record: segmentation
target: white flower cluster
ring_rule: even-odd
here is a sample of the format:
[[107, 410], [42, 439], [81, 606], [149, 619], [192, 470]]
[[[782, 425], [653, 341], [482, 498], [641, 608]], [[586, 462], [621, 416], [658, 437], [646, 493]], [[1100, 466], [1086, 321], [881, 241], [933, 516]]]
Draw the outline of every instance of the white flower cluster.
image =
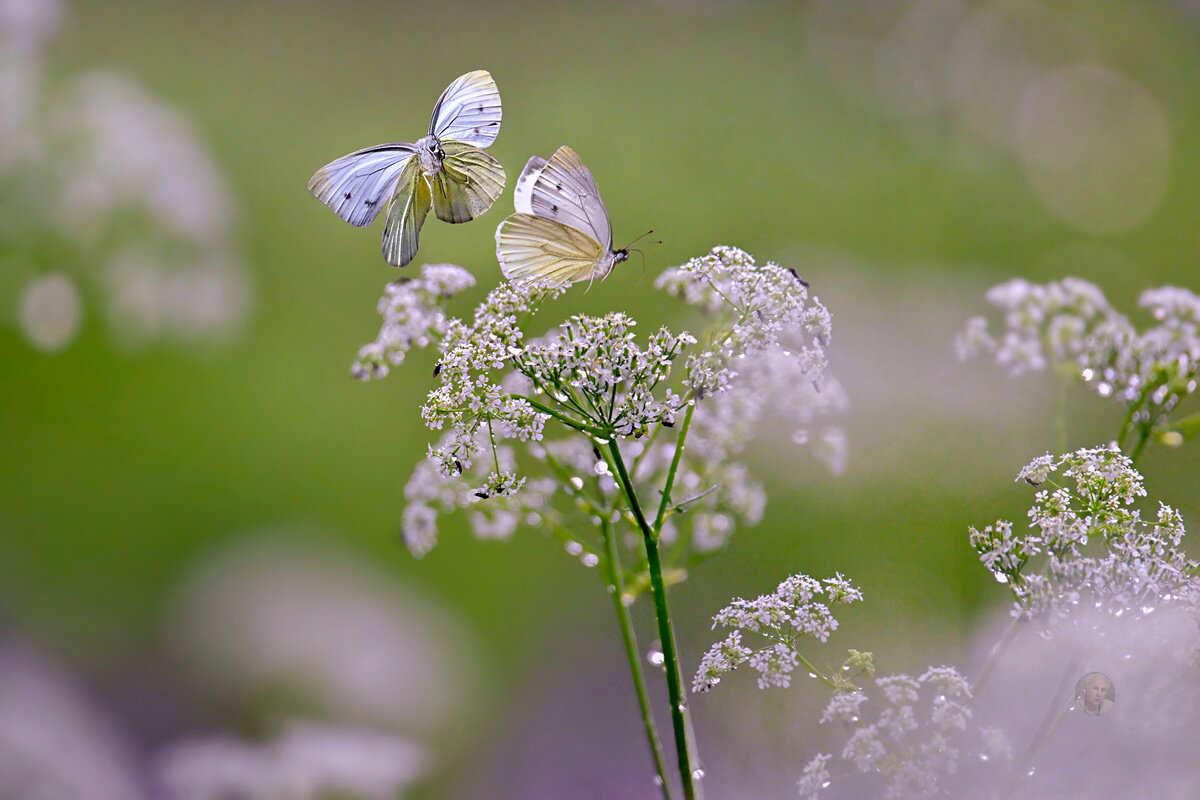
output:
[[[961, 758], [967, 750], [983, 759], [1002, 758], [1009, 746], [997, 729], [972, 729], [971, 691], [967, 680], [951, 666], [930, 667], [918, 678], [903, 674], [880, 677], [874, 682], [882, 691], [882, 707], [874, 723], [863, 723], [862, 709], [869, 701], [867, 694], [858, 688], [834, 695], [821, 718], [821, 723], [840, 722], [852, 730], [840, 756], [862, 775], [881, 777], [887, 781], [884, 798], [934, 797], [945, 790], [946, 779], [957, 772]], [[800, 797], [815, 800], [830, 781], [827, 766], [831, 756], [820, 753], [809, 762], [799, 783]]]
[[1051, 367], [1076, 374], [1101, 397], [1112, 397], [1128, 406], [1128, 422], [1122, 436], [1137, 430], [1145, 436], [1167, 433], [1166, 419], [1185, 397], [1195, 392], [1200, 371], [1200, 298], [1185, 288], [1165, 287], [1145, 291], [1139, 305], [1149, 310], [1158, 324], [1139, 333], [1125, 316], [1115, 311], [1095, 285], [1073, 277], [1041, 286], [1018, 279], [995, 286], [986, 294], [989, 302], [1004, 312], [1004, 329], [999, 339], [993, 338], [983, 317], [972, 318], [956, 339], [956, 348], [961, 358], [988, 353], [1015, 375]]
[[413, 346], [423, 348], [446, 334], [447, 324], [444, 302], [454, 295], [474, 285], [476, 281], [469, 271], [452, 264], [422, 265], [420, 278], [405, 277], [389, 283], [377, 307], [384, 322], [376, 339], [361, 348], [351, 370], [354, 377], [364, 380], [386, 377], [391, 366], [399, 365]]
[[[781, 582], [773, 593], [760, 596], [753, 601], [737, 598], [713, 617], [713, 629], [719, 625], [734, 629], [724, 640], [712, 646], [703, 657], [692, 686], [693, 692], [705, 692], [717, 685], [724, 675], [747, 663], [759, 673], [758, 688], [789, 686], [791, 673], [802, 659], [797, 650], [800, 640], [806, 636], [825, 643], [838, 625], [830, 606], [847, 605], [862, 599], [861, 591], [840, 575], [821, 581], [799, 573]], [[741, 644], [743, 631], [758, 634], [769, 640], [770, 644], [755, 651]]]
[[[1029, 514], [1029, 533], [1015, 533], [1012, 524], [1003, 520], [981, 530], [971, 529], [970, 540], [985, 565], [999, 581], [1009, 585], [1015, 597], [1013, 615], [1023, 619], [1040, 618], [1049, 623], [1064, 616], [1074, 607], [1086, 602], [1114, 614], [1148, 613], [1161, 603], [1196, 596], [1200, 564], [1186, 556], [1181, 544], [1185, 531], [1179, 512], [1161, 502], [1153, 519], [1144, 519], [1134, 502], [1146, 496], [1143, 480], [1128, 458], [1113, 446], [1079, 450], [1057, 458], [1043, 455], [1026, 466], [1017, 478], [1035, 485], [1050, 484], [1038, 491]], [[1029, 575], [1025, 568], [1034, 557], [1045, 557], [1042, 571]], [[1056, 475], [1066, 479], [1063, 486], [1053, 482]]]
[[715, 326], [717, 335], [703, 351], [690, 357], [686, 385], [699, 397], [725, 390], [739, 372], [734, 360], [766, 350], [779, 349], [795, 361], [799, 370], [815, 385], [819, 385], [826, 365], [825, 349], [831, 338], [831, 316], [817, 298], [810, 298], [807, 283], [793, 270], [771, 263], [758, 266], [750, 255], [736, 248], [720, 246], [680, 267], [668, 270], [656, 281], [655, 286], [728, 322]]
[[[515, 453], [510, 445], [498, 445], [494, 451], [494, 459], [482, 459], [449, 478], [432, 459], [417, 464], [405, 488], [406, 506], [402, 515], [401, 530], [403, 541], [413, 555], [420, 558], [437, 543], [437, 516], [461, 509], [470, 509], [469, 521], [476, 536], [486, 539], [508, 539], [522, 521], [536, 528], [543, 522], [543, 515], [555, 513], [547, 506], [558, 485], [554, 479], [545, 477], [531, 480], [515, 475]], [[437, 448], [431, 448], [431, 452], [444, 452], [450, 449], [455, 434], [447, 434]], [[469, 446], [475, 451], [486, 447], [486, 442], [476, 441]], [[478, 429], [475, 434], [478, 440], [486, 438], [486, 429]]]
[[[510, 533], [522, 515], [532, 513], [556, 535], [610, 516], [624, 501], [603, 448], [617, 438], [637, 495], [657, 499], [673, 474], [672, 491], [658, 536], [681, 569], [720, 549], [737, 528], [759, 522], [766, 500], [761, 486], [737, 460], [765, 418], [782, 417], [794, 428], [793, 441], [808, 442], [836, 470], [845, 460], [845, 435], [824, 418], [846, 408], [845, 394], [832, 378], [822, 384], [830, 316], [792, 271], [770, 264], [761, 267], [739, 250], [717, 247], [711, 254], [665, 273], [658, 285], [711, 313], [704, 358], [688, 357], [686, 371], [675, 367], [698, 340], [690, 334], [661, 328], [642, 339], [636, 335], [636, 321], [623, 312], [574, 316], [533, 340], [523, 332], [540, 306], [565, 291], [500, 284], [476, 310], [471, 323], [446, 314], [442, 300], [470, 284], [467, 273], [446, 265], [426, 269], [421, 278], [390, 286], [379, 307], [385, 321], [378, 338], [361, 350], [354, 374], [364, 378], [382, 376], [412, 348], [438, 341], [442, 356], [434, 372], [439, 384], [429, 395], [421, 413], [428, 427], [446, 433], [427, 455], [435, 469], [420, 468], [410, 484], [404, 534], [415, 552], [424, 552], [434, 541], [437, 514], [488, 497], [513, 513], [478, 521], [476, 533], [493, 536]], [[551, 509], [549, 491], [535, 495], [531, 512], [509, 490], [531, 490], [513, 456], [503, 469], [495, 452], [516, 440], [556, 483], [563, 508]], [[543, 442], [546, 424], [554, 419], [551, 430], [565, 432], [566, 437]], [[492, 462], [495, 486], [489, 484], [478, 463]], [[429, 482], [441, 479], [451, 487], [440, 493]], [[689, 420], [683, 448], [675, 434]], [[702, 360], [712, 380], [696, 378]]]
[[19, 297], [0, 297], [17, 312], [0, 316], [16, 320], [31, 345], [50, 352], [67, 347], [80, 330], [88, 301], [94, 296], [118, 343], [133, 346], [154, 340], [211, 341], [231, 333], [249, 306], [249, 281], [232, 245], [232, 191], [211, 156], [197, 138], [190, 121], [126, 77], [98, 71], [69, 77], [59, 86], [51, 87], [43, 76], [42, 50], [64, 15], [56, 0], [37, 3], [0, 0], [0, 217], [0, 238], [9, 257], [6, 268]]
[[676, 335], [664, 328], [650, 336], [645, 349], [639, 348], [632, 329], [637, 323], [623, 312], [613, 312], [602, 317], [574, 316], [555, 333], [531, 343], [514, 361], [515, 368], [533, 383], [537, 392], [547, 394], [582, 419], [622, 436], [645, 435], [652, 426], [673, 418], [684, 402], [672, 392], [666, 392], [665, 400], [656, 398], [653, 392], [669, 377], [674, 360], [696, 339], [685, 332]]

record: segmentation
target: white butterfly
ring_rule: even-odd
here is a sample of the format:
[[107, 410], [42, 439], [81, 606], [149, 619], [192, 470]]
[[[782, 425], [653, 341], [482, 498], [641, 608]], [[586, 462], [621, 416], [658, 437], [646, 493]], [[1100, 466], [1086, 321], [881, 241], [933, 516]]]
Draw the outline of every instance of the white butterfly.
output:
[[613, 250], [611, 222], [594, 178], [571, 148], [563, 145], [548, 160], [535, 156], [527, 162], [514, 191], [515, 213], [504, 220], [496, 230], [497, 254], [502, 274], [515, 284], [541, 283], [557, 287], [580, 281], [606, 277], [616, 265], [628, 259], [629, 249]]
[[482, 151], [496, 140], [501, 122], [501, 102], [496, 84], [488, 71], [478, 70], [459, 76], [442, 94], [435, 105], [427, 135], [414, 143], [391, 143], [363, 149], [337, 159], [318, 170], [307, 183], [310, 192], [356, 228], [371, 224], [380, 212], [385, 195], [389, 195], [382, 245], [383, 256], [389, 263], [403, 268], [417, 253], [419, 231], [431, 206], [440, 220], [453, 223], [467, 222], [485, 213], [503, 191], [507, 177], [499, 161]]

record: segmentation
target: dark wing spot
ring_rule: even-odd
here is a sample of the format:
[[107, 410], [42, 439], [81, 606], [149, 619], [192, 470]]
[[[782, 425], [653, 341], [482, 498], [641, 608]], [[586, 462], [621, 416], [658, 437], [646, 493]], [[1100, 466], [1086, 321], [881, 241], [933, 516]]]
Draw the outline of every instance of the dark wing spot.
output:
[[556, 186], [556, 190], [560, 191], [564, 188], [563, 187], [561, 183], [557, 183]]
[[364, 204], [369, 208], [369, 207], [373, 207], [376, 203], [378, 201], [371, 199], [373, 200], [366, 200]]
[[552, 205], [551, 208], [552, 213], [556, 213], [558, 210], [558, 206], [556, 205]]
[[483, 112], [485, 109], [483, 105], [478, 106], [478, 112]]
[[351, 199], [351, 195], [352, 196], [350, 192], [345, 192], [344, 195], [344, 199], [348, 200]]
[[481, 129], [479, 127], [475, 127], [474, 129], [474, 133], [478, 134], [481, 133]]

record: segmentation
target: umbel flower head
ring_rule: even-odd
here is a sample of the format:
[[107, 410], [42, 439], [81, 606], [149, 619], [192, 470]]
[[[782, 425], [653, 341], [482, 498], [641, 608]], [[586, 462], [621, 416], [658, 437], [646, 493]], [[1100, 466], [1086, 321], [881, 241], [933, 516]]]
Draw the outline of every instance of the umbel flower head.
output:
[[[663, 274], [656, 285], [701, 311], [701, 334], [658, 327], [641, 334], [638, 322], [623, 311], [572, 316], [540, 335], [528, 333], [537, 315], [569, 289], [503, 283], [490, 291], [469, 320], [449, 315], [447, 301], [474, 282], [467, 271], [451, 265], [425, 266], [419, 278], [390, 285], [378, 308], [384, 319], [378, 338], [361, 349], [353, 374], [364, 379], [383, 377], [415, 347], [438, 347], [436, 382], [420, 411], [428, 428], [443, 432], [407, 486], [403, 537], [415, 554], [424, 554], [435, 543], [438, 516], [465, 507], [478, 536], [507, 538], [523, 523], [560, 537], [570, 551], [594, 566], [600, 546], [580, 540], [579, 528], [595, 528], [600, 519], [619, 526], [635, 522], [620, 509], [623, 499], [609, 447], [613, 442], [628, 464], [628, 481], [641, 495], [658, 499], [668, 484], [674, 492], [656, 520], [654, 534], [665, 544], [700, 554], [717, 551], [739, 525], [757, 523], [766, 498], [737, 457], [753, 434], [756, 422], [768, 415], [788, 417], [798, 442], [812, 441], [835, 468], [845, 460], [841, 430], [823, 425], [823, 416], [843, 410], [846, 398], [835, 380], [823, 380], [831, 316], [793, 271], [773, 264], [760, 265], [739, 249], [722, 247]], [[677, 446], [692, 431], [686, 447]]]
[[[713, 617], [713, 627], [721, 626], [734, 629], [724, 640], [713, 645], [704, 655], [692, 685], [693, 692], [706, 692], [718, 684], [725, 675], [746, 664], [758, 672], [758, 688], [789, 687], [792, 672], [802, 660], [797, 648], [804, 637], [824, 643], [839, 626], [830, 609], [834, 606], [851, 604], [862, 599], [861, 591], [840, 575], [821, 581], [799, 573], [781, 582], [773, 593], [760, 596], [752, 601], [736, 598]], [[767, 640], [767, 645], [753, 650], [743, 645], [743, 633], [755, 634]]]
[[[1016, 478], [1038, 487], [1025, 533], [1015, 531], [1012, 523], [1003, 520], [979, 530], [971, 529], [970, 540], [984, 564], [1000, 582], [1009, 585], [1014, 595], [1013, 615], [1023, 619], [1039, 618], [1048, 623], [1067, 615], [1073, 607], [1088, 604], [1116, 615], [1148, 613], [1162, 603], [1195, 598], [1200, 564], [1188, 558], [1181, 545], [1185, 530], [1180, 513], [1162, 502], [1149, 519], [1134, 504], [1146, 495], [1142, 478], [1128, 457], [1112, 446], [1083, 449], [1058, 457], [1042, 456], [1029, 463]], [[1034, 560], [1039, 561], [1040, 571], [1028, 569]]]
[[1186, 398], [1195, 393], [1200, 375], [1200, 297], [1184, 288], [1163, 287], [1143, 292], [1139, 304], [1149, 311], [1157, 324], [1139, 333], [1125, 316], [1114, 310], [1097, 286], [1074, 277], [1039, 286], [1017, 278], [994, 287], [986, 293], [989, 302], [1004, 312], [1004, 327], [997, 339], [990, 334], [985, 317], [973, 317], [955, 340], [961, 358], [987, 353], [1014, 375], [1050, 367], [1062, 374], [1076, 376], [1100, 396], [1114, 399], [1126, 406], [1126, 420], [1119, 442], [1136, 433], [1138, 450], [1151, 435], [1171, 444], [1178, 444], [1200, 424], [1196, 416], [1175, 425], [1169, 418]]

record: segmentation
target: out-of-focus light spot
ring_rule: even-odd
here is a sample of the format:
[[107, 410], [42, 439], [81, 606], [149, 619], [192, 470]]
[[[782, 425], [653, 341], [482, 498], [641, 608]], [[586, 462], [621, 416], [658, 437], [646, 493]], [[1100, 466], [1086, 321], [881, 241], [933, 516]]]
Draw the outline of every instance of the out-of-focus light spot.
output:
[[1017, 109], [1026, 90], [1039, 76], [1038, 68], [1026, 52], [1023, 36], [994, 11], [980, 11], [970, 16], [954, 34], [947, 51], [947, 75], [950, 96], [963, 126], [969, 134], [995, 148], [1007, 150], [1015, 144]]
[[20, 301], [19, 320], [21, 330], [31, 344], [41, 350], [48, 352], [59, 352], [74, 339], [79, 329], [82, 315], [81, 301], [78, 290], [72, 280], [64, 275], [55, 273], [39, 277], [27, 286]]
[[1159, 104], [1138, 83], [1110, 69], [1094, 65], [1078, 65], [1058, 70], [1034, 84], [1023, 96], [1018, 114], [1018, 153], [1035, 194], [1052, 214], [1079, 229], [1096, 235], [1128, 231], [1145, 221], [1158, 206], [1168, 182], [1173, 141], [1167, 120]]
[[949, 42], [967, 14], [965, 7], [957, 0], [918, 0], [904, 13], [874, 50], [875, 81], [881, 103], [890, 111], [901, 116], [920, 116], [940, 110], [946, 103], [948, 96], [947, 67], [946, 53]]

